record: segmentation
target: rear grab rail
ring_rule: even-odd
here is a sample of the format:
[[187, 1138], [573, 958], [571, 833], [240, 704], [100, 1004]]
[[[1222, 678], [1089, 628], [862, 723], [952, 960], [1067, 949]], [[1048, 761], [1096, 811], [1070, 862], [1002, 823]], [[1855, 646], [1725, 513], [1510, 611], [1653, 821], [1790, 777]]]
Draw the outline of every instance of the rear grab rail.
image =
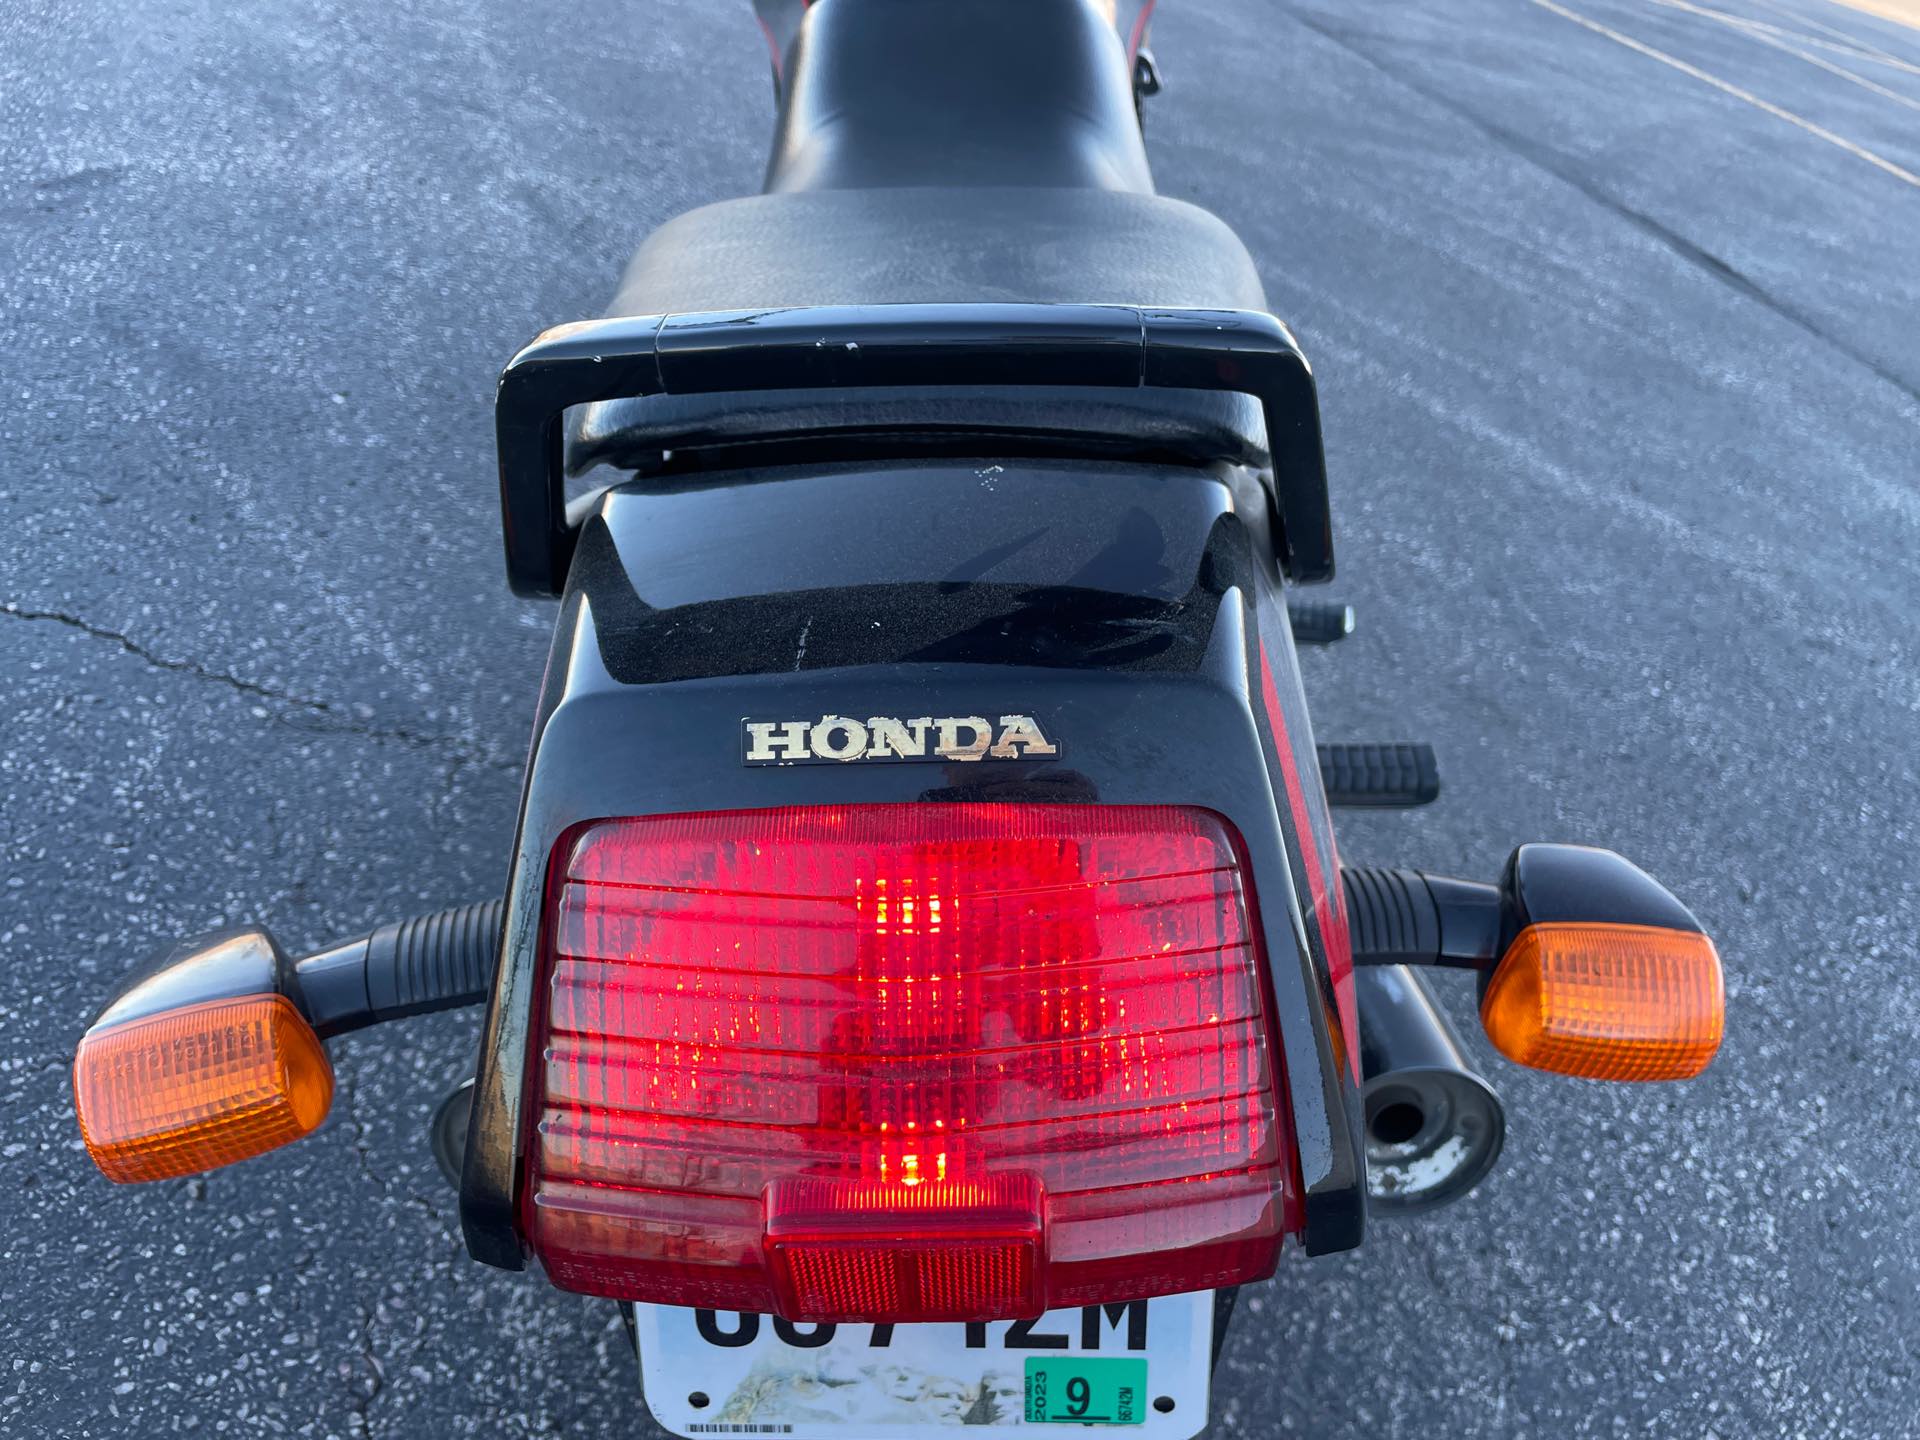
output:
[[1069, 386], [1179, 389], [1247, 393], [1261, 404], [1272, 467], [1266, 482], [1277, 518], [1276, 559], [1294, 583], [1320, 583], [1334, 576], [1331, 524], [1316, 391], [1310, 367], [1285, 325], [1263, 312], [1067, 304], [925, 304], [796, 308], [608, 318], [550, 328], [510, 360], [500, 376], [495, 409], [508, 579], [516, 594], [548, 597], [562, 592], [578, 534], [565, 506], [562, 421], [571, 406], [623, 398], [835, 387], [970, 386]]

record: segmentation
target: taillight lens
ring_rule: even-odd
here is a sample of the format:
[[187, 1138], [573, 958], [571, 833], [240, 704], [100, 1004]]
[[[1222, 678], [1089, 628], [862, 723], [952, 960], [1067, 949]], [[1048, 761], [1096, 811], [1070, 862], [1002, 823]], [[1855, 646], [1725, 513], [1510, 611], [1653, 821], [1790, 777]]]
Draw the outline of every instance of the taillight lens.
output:
[[538, 1005], [524, 1232], [557, 1285], [618, 1298], [774, 1313], [801, 1320], [985, 1319], [1239, 1283], [1270, 1274], [1292, 1215], [1291, 1152], [1277, 1103], [1260, 956], [1234, 837], [1213, 813], [1172, 807], [930, 804], [738, 811], [592, 823], [555, 847]]

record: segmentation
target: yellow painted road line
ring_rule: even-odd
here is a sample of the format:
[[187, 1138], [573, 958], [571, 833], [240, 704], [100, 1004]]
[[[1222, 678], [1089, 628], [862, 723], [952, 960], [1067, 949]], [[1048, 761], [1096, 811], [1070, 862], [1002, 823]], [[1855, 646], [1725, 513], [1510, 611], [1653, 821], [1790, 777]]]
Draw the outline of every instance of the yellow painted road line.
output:
[[1690, 76], [1791, 124], [1867, 162], [1916, 189], [1920, 189], [1920, 176], [1852, 141], [1684, 61], [1549, 0], [1529, 0], [1534, 4], [1615, 42]]
[[1920, 101], [1888, 88], [1797, 46], [1765, 34], [1751, 22], [1689, 3], [1685, 0], [1648, 0], [1652, 4], [1709, 19], [1727, 26], [1757, 42], [1795, 56], [1815, 66], [1907, 108], [1920, 111]]

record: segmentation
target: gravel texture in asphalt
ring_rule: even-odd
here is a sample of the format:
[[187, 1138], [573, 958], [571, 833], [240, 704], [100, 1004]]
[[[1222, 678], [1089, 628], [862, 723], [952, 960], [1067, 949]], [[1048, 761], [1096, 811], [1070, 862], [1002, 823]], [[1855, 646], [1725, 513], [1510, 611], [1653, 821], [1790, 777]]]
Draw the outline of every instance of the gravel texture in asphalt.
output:
[[[1696, 906], [1727, 958], [1730, 1038], [1711, 1072], [1686, 1087], [1612, 1089], [1515, 1072], [1474, 1043], [1510, 1106], [1505, 1161], [1472, 1199], [1424, 1222], [1378, 1226], [1361, 1254], [1289, 1264], [1245, 1299], [1216, 1386], [1221, 1435], [1911, 1436], [1920, 1386], [1920, 865], [1920, 32], [1821, 0], [1188, 1], [1163, 6], [1149, 140], [1161, 189], [1215, 209], [1242, 232], [1319, 372], [1352, 641], [1306, 663], [1322, 739], [1431, 738], [1450, 788], [1427, 812], [1343, 820], [1346, 858], [1488, 876], [1521, 839], [1589, 840], [1630, 854]], [[0, 1431], [10, 1436], [647, 1436], [632, 1361], [612, 1308], [468, 1262], [424, 1137], [431, 1106], [473, 1060], [471, 1015], [370, 1032], [337, 1045], [337, 1114], [316, 1138], [232, 1172], [122, 1191], [93, 1173], [74, 1129], [66, 1064], [81, 1027], [127, 968], [183, 933], [259, 917], [295, 946], [499, 890], [550, 611], [506, 594], [499, 560], [488, 403], [500, 361], [545, 324], [596, 312], [637, 240], [685, 207], [756, 190], [771, 116], [764, 56], [745, 4], [284, 0], [0, 0], [0, 1277]]]

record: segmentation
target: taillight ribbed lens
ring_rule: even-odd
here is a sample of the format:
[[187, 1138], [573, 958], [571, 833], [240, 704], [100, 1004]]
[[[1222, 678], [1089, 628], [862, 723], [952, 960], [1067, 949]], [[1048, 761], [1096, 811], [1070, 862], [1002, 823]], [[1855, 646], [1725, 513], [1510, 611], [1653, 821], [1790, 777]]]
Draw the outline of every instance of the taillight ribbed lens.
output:
[[1270, 1273], [1289, 1214], [1291, 1153], [1277, 1106], [1258, 950], [1233, 837], [1217, 815], [1172, 807], [926, 804], [726, 812], [595, 823], [568, 834], [556, 849], [538, 1009], [531, 1146], [522, 1217], [530, 1243], [557, 1284], [593, 1294], [818, 1319], [975, 1319], [1237, 1283]]

